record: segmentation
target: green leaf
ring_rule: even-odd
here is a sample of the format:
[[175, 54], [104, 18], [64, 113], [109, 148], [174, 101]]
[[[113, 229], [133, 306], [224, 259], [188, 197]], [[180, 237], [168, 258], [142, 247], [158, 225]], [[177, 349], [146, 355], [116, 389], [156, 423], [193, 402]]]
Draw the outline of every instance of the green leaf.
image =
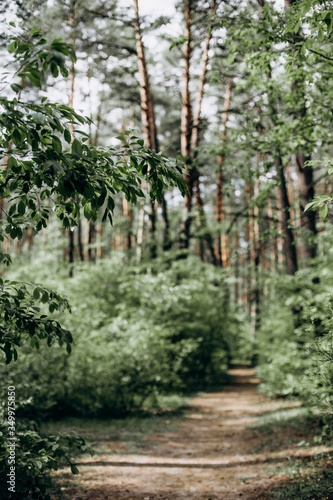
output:
[[21, 146], [22, 140], [20, 131], [16, 128], [15, 128], [12, 133], [12, 139], [15, 145], [19, 147]]
[[53, 60], [50, 65], [50, 69], [53, 77], [58, 77], [59, 73], [58, 67], [56, 63]]
[[42, 36], [42, 34], [39, 28], [32, 28], [30, 31], [30, 35], [33, 37], [38, 37]]
[[8, 162], [8, 164], [7, 164], [9, 168], [16, 167], [17, 165], [17, 160], [12, 156], [10, 156]]
[[18, 206], [17, 210], [20, 215], [23, 216], [25, 212], [25, 203], [21, 200], [18, 205]]
[[322, 219], [325, 220], [326, 216], [327, 218], [328, 210], [328, 205], [326, 204], [321, 207], [319, 212]]
[[18, 84], [14, 83], [10, 85], [12, 86], [11, 87], [14, 92], [18, 93], [22, 90], [22, 86]]
[[72, 145], [72, 153], [78, 157], [82, 157], [82, 146], [80, 142], [76, 139], [74, 139]]
[[14, 41], [7, 47], [7, 51], [10, 53], [14, 53], [16, 49], [17, 43], [18, 42]]
[[71, 135], [68, 129], [65, 128], [64, 131], [64, 138], [67, 143], [70, 144], [71, 140]]
[[79, 471], [75, 464], [72, 464], [70, 465], [72, 474], [76, 475], [79, 474]]
[[55, 136], [53, 136], [52, 139], [52, 146], [55, 152], [59, 153], [59, 155], [62, 151], [62, 146], [61, 142], [59, 138]]
[[84, 215], [88, 220], [90, 219], [92, 214], [92, 209], [90, 201], [88, 204], [87, 202], [85, 206], [84, 207]]
[[316, 204], [316, 202], [311, 202], [309, 203], [305, 206], [304, 211], [305, 211], [309, 210], [312, 206]]

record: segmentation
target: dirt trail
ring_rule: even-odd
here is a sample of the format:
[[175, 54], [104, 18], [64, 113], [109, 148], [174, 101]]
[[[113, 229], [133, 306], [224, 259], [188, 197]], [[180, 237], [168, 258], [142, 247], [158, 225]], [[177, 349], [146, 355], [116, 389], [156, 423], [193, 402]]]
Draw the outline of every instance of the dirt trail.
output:
[[276, 478], [269, 476], [266, 472], [268, 465], [280, 465], [293, 450], [285, 450], [272, 452], [263, 451], [254, 454], [251, 450], [260, 449], [260, 436], [252, 430], [245, 427], [254, 422], [254, 418], [265, 411], [272, 411], [274, 403], [269, 402], [256, 392], [257, 381], [254, 370], [242, 368], [231, 370], [232, 383], [221, 392], [212, 393], [193, 399], [186, 417], [174, 431], [167, 433], [155, 434], [149, 438], [149, 445], [135, 454], [112, 454], [108, 453], [81, 460], [81, 470], [79, 478], [80, 488], [64, 487], [62, 497], [74, 500], [158, 500], [199, 499], [206, 500], [246, 498], [245, 499], [267, 498], [264, 493]]

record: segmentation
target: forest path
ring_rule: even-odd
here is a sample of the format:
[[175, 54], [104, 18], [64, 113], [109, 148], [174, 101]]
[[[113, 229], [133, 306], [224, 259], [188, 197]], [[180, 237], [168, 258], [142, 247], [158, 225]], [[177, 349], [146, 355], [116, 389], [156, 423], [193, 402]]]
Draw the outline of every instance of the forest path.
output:
[[184, 499], [222, 500], [243, 498], [247, 499], [268, 498], [265, 494], [276, 480], [276, 476], [269, 476], [267, 472], [268, 465], [275, 466], [282, 465], [286, 459], [286, 455], [298, 454], [297, 447], [289, 450], [284, 446], [278, 447], [273, 451], [262, 445], [262, 436], [254, 430], [246, 428], [255, 422], [256, 417], [266, 413], [273, 412], [286, 403], [270, 402], [256, 391], [257, 381], [254, 370], [246, 368], [230, 369], [231, 383], [221, 392], [210, 393], [193, 399], [190, 403], [186, 418], [179, 420], [177, 428], [165, 433], [156, 433], [148, 437], [148, 445], [139, 449], [137, 454], [124, 453], [116, 442], [109, 442], [109, 451], [100, 453], [92, 458], [81, 459], [80, 475], [75, 477], [77, 487], [71, 482], [70, 475], [64, 474], [69, 483], [62, 489], [61, 498], [75, 500], [172, 500]]

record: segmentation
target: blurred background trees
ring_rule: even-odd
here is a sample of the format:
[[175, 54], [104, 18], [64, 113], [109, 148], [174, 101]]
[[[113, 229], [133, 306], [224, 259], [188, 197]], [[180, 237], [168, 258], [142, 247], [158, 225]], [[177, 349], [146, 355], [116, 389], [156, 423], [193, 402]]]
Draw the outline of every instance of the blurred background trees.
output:
[[[224, 381], [230, 363], [258, 363], [265, 393], [276, 396], [297, 396], [309, 404], [332, 408], [332, 209], [328, 203], [323, 210], [304, 210], [315, 196], [332, 195], [332, 180], [327, 171], [332, 163], [332, 42], [333, 14], [324, 1], [316, 0], [276, 2], [263, 0], [242, 2], [193, 0], [176, 1], [173, 17], [140, 15], [141, 1], [101, 0], [12, 1], [5, 6], [16, 26], [3, 31], [1, 51], [6, 60], [6, 37], [18, 31], [25, 34], [37, 26], [47, 40], [59, 37], [75, 46], [75, 55], [66, 80], [57, 80], [53, 71], [38, 90], [28, 78], [21, 80], [20, 98], [35, 104], [46, 95], [46, 82], [49, 99], [82, 111], [90, 120], [81, 128], [90, 146], [104, 148], [126, 143], [130, 129], [155, 153], [178, 159], [183, 166], [187, 190], [184, 198], [173, 188], [152, 200], [148, 196], [136, 205], [123, 195], [120, 178], [114, 199], [114, 226], [103, 220], [104, 206], [96, 218], [87, 217], [89, 208], [81, 208], [76, 225], [64, 229], [53, 215], [41, 232], [22, 224], [22, 239], [12, 232], [1, 242], [3, 254], [9, 254], [14, 264], [2, 272], [11, 278], [43, 283], [68, 295], [73, 315], [55, 313], [60, 323], [73, 334], [75, 344], [71, 356], [58, 347], [33, 353], [28, 345], [21, 345], [19, 362], [1, 369], [4, 385], [17, 385], [24, 415], [37, 419], [73, 413], [87, 415], [119, 415], [145, 406], [158, 407], [163, 396], [210, 386]], [[1, 223], [5, 224], [2, 213], [9, 210], [12, 203], [1, 199]], [[8, 169], [8, 156], [3, 149], [3, 168]], [[72, 127], [70, 141], [80, 133]], [[155, 166], [153, 157], [144, 174]], [[11, 96], [7, 86], [2, 92]]]

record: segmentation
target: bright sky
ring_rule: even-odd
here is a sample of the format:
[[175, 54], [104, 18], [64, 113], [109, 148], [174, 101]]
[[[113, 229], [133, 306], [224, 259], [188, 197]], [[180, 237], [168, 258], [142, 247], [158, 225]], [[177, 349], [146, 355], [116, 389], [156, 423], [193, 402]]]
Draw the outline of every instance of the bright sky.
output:
[[[139, 10], [141, 15], [147, 15], [151, 14], [154, 18], [160, 15], [172, 16], [175, 11], [174, 4], [174, 0], [139, 0]], [[126, 2], [128, 4], [133, 6], [133, 2], [128, 0], [121, 0]]]

